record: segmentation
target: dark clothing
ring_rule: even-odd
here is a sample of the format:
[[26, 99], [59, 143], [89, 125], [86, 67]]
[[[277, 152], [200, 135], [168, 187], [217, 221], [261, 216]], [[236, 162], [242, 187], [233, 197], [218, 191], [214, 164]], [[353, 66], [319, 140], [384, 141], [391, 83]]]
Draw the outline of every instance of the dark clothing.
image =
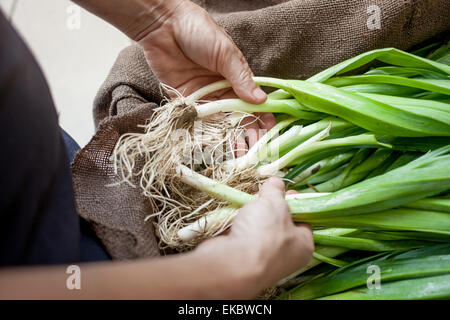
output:
[[80, 224], [75, 208], [69, 162], [66, 145], [58, 124], [58, 117], [47, 84], [37, 63], [23, 42], [0, 12], [0, 136], [2, 140], [0, 162], [0, 266], [18, 265], [70, 263], [79, 262], [82, 258]]

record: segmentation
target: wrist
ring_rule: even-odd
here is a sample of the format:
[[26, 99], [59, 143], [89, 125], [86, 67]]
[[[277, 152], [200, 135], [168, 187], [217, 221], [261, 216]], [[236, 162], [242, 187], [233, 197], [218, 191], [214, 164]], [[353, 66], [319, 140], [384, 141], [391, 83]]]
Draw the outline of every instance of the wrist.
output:
[[130, 29], [127, 34], [130, 38], [137, 42], [141, 41], [147, 37], [162, 26], [170, 21], [177, 11], [179, 7], [190, 1], [188, 0], [146, 0], [141, 2], [141, 13], [137, 17], [133, 25]]
[[191, 1], [187, 0], [131, 0], [127, 1], [119, 0], [72, 0], [92, 13], [100, 17], [115, 26], [133, 40], [139, 41], [154, 30], [157, 29], [168, 20], [181, 4]]

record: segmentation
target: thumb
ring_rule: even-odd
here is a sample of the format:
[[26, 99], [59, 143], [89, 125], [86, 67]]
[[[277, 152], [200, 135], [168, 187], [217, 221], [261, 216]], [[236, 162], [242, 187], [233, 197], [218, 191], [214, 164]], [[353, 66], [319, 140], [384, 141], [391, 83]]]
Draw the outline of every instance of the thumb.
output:
[[259, 196], [262, 198], [267, 198], [271, 199], [276, 198], [280, 198], [284, 200], [285, 196], [285, 187], [283, 182], [280, 178], [276, 177], [272, 177], [267, 180], [264, 183], [261, 187], [259, 192]]
[[227, 45], [223, 46], [223, 50], [227, 51], [219, 55], [219, 60], [221, 57], [225, 61], [219, 61], [218, 64], [220, 70], [218, 70], [231, 84], [237, 96], [248, 103], [257, 104], [264, 103], [267, 98], [267, 94], [253, 81], [253, 74], [245, 58], [242, 53], [227, 35]]

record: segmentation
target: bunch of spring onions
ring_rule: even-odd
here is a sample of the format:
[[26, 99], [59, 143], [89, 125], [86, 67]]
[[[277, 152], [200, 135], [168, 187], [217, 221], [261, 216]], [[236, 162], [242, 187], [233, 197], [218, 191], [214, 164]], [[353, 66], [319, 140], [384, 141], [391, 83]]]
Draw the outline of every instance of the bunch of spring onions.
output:
[[[271, 112], [276, 114], [278, 124], [268, 132], [242, 157], [215, 163], [211, 166], [174, 162], [177, 178], [183, 184], [208, 196], [208, 203], [195, 209], [195, 214], [178, 214], [172, 221], [183, 222], [171, 236], [175, 244], [197, 243], [231, 225], [241, 206], [253, 200], [256, 196], [225, 179], [215, 180], [215, 172], [228, 172], [241, 179], [240, 173], [251, 173], [257, 183], [264, 177], [276, 175], [284, 178], [288, 188], [299, 192], [286, 198], [294, 221], [313, 225], [316, 248], [314, 258], [308, 266], [278, 283], [279, 299], [417, 299], [450, 298], [450, 45], [436, 43], [412, 53], [390, 48], [369, 51], [331, 67], [304, 81], [254, 77], [258, 84], [276, 89], [262, 105], [254, 106], [237, 99], [225, 99], [202, 104], [194, 103], [207, 94], [231, 86], [226, 80], [209, 85], [183, 100], [184, 105], [192, 106], [196, 118], [206, 118], [218, 112], [231, 113], [232, 117], [238, 113]], [[380, 287], [369, 287], [366, 280], [371, 276], [367, 271], [373, 265], [380, 270]], [[158, 172], [141, 170], [141, 185], [150, 194], [145, 183]], [[117, 166], [129, 178], [134, 160]], [[176, 205], [187, 206], [179, 196]], [[210, 206], [215, 199], [220, 202], [220, 206]], [[167, 190], [167, 198], [175, 192]], [[115, 157], [120, 164], [123, 158]]]

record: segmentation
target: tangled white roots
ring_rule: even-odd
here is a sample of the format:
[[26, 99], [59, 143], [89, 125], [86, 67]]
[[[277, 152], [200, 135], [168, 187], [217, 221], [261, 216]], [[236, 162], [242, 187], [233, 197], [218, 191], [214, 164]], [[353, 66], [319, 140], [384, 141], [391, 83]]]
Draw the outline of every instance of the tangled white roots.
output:
[[229, 172], [220, 165], [227, 159], [234, 158], [236, 141], [237, 137], [243, 134], [243, 127], [239, 124], [235, 127], [228, 118], [223, 116], [218, 119], [205, 119], [197, 122], [195, 105], [188, 104], [181, 96], [156, 109], [144, 127], [144, 133], [128, 133], [121, 136], [114, 150], [111, 158], [116, 174], [120, 175], [122, 181], [134, 187], [137, 183], [150, 202], [152, 213], [146, 218], [153, 220], [161, 249], [172, 248], [182, 251], [193, 247], [205, 238], [211, 237], [227, 228], [230, 224], [229, 220], [207, 228], [209, 230], [188, 242], [183, 242], [177, 234], [179, 230], [202, 217], [205, 213], [227, 205], [181, 182], [177, 169], [182, 164], [197, 172], [240, 190], [253, 193], [257, 191], [260, 182], [255, 170], [250, 169], [239, 172]]

